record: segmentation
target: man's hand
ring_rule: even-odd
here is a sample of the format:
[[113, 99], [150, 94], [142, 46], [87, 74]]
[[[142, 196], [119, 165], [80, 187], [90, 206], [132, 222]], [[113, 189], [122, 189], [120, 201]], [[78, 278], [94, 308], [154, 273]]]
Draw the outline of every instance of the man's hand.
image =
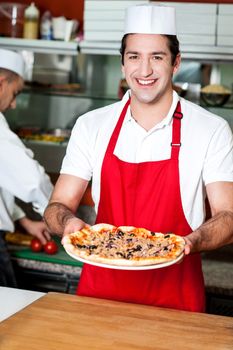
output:
[[192, 251], [193, 253], [194, 247], [194, 243], [192, 238], [192, 234], [191, 234], [189, 235], [188, 235], [184, 237], [183, 237], [185, 241], [185, 245], [184, 252], [185, 255], [189, 255]]
[[186, 244], [185, 245], [184, 254], [187, 255], [191, 253], [199, 252], [203, 250], [201, 249], [203, 237], [202, 236], [202, 232], [199, 227], [199, 229], [198, 229], [183, 237], [185, 241]]
[[43, 245], [51, 238], [49, 233], [48, 232], [46, 225], [43, 221], [33, 221], [26, 217], [19, 219], [20, 226], [21, 225], [26, 231], [26, 232], [39, 239]]
[[80, 219], [76, 217], [74, 217], [67, 220], [66, 225], [64, 231], [64, 235], [66, 235], [77, 231], [82, 229], [84, 227], [90, 226]]

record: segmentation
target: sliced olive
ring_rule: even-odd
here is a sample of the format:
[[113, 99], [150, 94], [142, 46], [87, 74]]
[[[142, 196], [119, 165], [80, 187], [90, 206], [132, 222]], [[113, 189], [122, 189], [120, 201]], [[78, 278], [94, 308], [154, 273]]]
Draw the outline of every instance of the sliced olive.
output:
[[120, 252], [117, 252], [116, 254], [122, 257], [124, 257], [124, 254]]
[[82, 249], [83, 248], [87, 248], [87, 246], [86, 245], [76, 244], [76, 247]]
[[118, 237], [124, 236], [125, 234], [125, 233], [119, 230], [117, 234]]
[[90, 244], [89, 249], [94, 250], [92, 249], [97, 249], [97, 246], [95, 245], [91, 245]]

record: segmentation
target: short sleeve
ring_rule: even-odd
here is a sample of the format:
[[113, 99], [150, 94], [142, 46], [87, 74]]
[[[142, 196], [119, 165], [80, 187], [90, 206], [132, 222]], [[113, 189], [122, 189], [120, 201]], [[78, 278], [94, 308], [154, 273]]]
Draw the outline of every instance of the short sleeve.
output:
[[85, 122], [85, 116], [78, 118], [72, 131], [70, 139], [67, 147], [66, 154], [63, 160], [61, 169], [60, 174], [67, 174], [71, 175], [76, 176], [89, 181], [92, 176], [92, 159], [93, 155], [90, 149], [90, 143], [91, 133], [87, 129]]
[[203, 171], [203, 179], [206, 186], [209, 183], [221, 181], [233, 181], [233, 137], [232, 132], [227, 122], [224, 121], [215, 132], [212, 137], [208, 148], [205, 160]]

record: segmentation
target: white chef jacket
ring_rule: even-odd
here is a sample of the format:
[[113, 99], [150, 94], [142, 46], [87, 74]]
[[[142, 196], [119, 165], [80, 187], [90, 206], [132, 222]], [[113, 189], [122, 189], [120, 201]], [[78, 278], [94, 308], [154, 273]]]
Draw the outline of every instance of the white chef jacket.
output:
[[[190, 102], [180, 97], [183, 118], [181, 122], [181, 147], [179, 157], [179, 163], [181, 198], [185, 217], [190, 226], [194, 230], [203, 223], [205, 217], [204, 204], [206, 195], [205, 190], [205, 185], [218, 181], [233, 181], [233, 138], [231, 129], [225, 120]], [[100, 195], [100, 177], [102, 163], [110, 137], [118, 120], [124, 105], [129, 97], [130, 91], [128, 91], [120, 102], [89, 112], [78, 118], [72, 132], [65, 157], [62, 164], [61, 173], [73, 175], [88, 180], [92, 179], [92, 194], [97, 212]], [[172, 117], [179, 98], [176, 92], [173, 92], [173, 101], [167, 116], [153, 128], [147, 131], [143, 128], [131, 117], [130, 108], [128, 108], [118, 139], [114, 152], [117, 157], [124, 161], [135, 163], [169, 159], [171, 154], [172, 126]]]
[[33, 152], [25, 147], [23, 143], [15, 133], [11, 131], [5, 118], [1, 112], [0, 115], [0, 195], [0, 230], [14, 231], [14, 221], [23, 217], [24, 213], [19, 207], [15, 205], [15, 196], [25, 202], [32, 202], [34, 209], [42, 215], [47, 204], [53, 188], [49, 178], [44, 169], [37, 161], [33, 159]]

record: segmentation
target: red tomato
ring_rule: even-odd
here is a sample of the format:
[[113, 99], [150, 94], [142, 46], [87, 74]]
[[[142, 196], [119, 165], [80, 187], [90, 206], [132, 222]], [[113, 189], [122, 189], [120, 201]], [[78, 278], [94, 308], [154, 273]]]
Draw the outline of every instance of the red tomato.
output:
[[30, 246], [32, 251], [37, 252], [43, 251], [42, 250], [43, 246], [39, 239], [35, 238], [34, 237], [31, 241], [31, 242]]
[[57, 253], [58, 249], [58, 247], [56, 243], [54, 242], [56, 241], [51, 241], [53, 240], [49, 241], [45, 244], [43, 248], [44, 248], [45, 253], [49, 254], [53, 254]]

